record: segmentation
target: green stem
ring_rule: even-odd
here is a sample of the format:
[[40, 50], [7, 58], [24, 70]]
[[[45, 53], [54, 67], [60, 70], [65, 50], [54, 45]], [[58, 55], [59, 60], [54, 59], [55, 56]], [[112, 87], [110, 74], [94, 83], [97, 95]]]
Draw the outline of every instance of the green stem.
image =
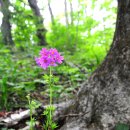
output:
[[[50, 88], [50, 107], [51, 107], [52, 103], [52, 77], [51, 66], [50, 69], [50, 80], [49, 84]], [[50, 122], [52, 119], [52, 113], [51, 108], [50, 109]]]
[[33, 130], [33, 122], [32, 111], [33, 111], [32, 108], [31, 103], [30, 94], [28, 97], [29, 106], [30, 112], [30, 130]]
[[51, 66], [50, 69], [50, 105], [52, 105], [52, 77]]

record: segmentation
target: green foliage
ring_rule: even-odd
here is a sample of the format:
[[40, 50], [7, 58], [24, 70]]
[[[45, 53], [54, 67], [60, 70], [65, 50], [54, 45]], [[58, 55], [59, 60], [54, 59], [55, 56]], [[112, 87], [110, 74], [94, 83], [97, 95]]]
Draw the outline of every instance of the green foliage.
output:
[[55, 25], [52, 25], [51, 27], [51, 31], [47, 33], [47, 40], [50, 46], [57, 48], [62, 51], [63, 51], [67, 50], [71, 52], [72, 51], [79, 50], [82, 45], [84, 45], [84, 44], [89, 36], [90, 36], [90, 32], [92, 28], [94, 28], [97, 24], [98, 26], [98, 22], [93, 19], [91, 18], [93, 17], [89, 17], [79, 20], [82, 21], [81, 24], [77, 25], [78, 24], [70, 25], [67, 27], [66, 26], [62, 24], [57, 21], [56, 21]]
[[7, 103], [8, 98], [8, 94], [7, 81], [7, 77], [3, 77], [0, 83], [1, 89], [0, 87], [1, 92], [1, 96], [0, 100], [1, 104], [0, 109], [4, 109], [2, 110], [6, 109], [7, 111], [8, 107], [8, 101]]
[[12, 21], [14, 27], [12, 31], [12, 32], [16, 46], [24, 48], [25, 47], [29, 47], [33, 42], [33, 44], [37, 42], [36, 31], [35, 19], [36, 19], [33, 15], [32, 11], [27, 3], [22, 1], [16, 1], [15, 3], [11, 3], [13, 4], [13, 8], [14, 10], [12, 12], [12, 17], [11, 21]]
[[115, 130], [129, 130], [129, 126], [127, 124], [119, 123], [118, 123], [115, 128]]
[[[12, 51], [8, 49], [8, 47], [1, 46], [0, 55], [0, 62], [1, 66], [0, 67], [0, 98], [1, 96], [0, 100], [2, 100], [3, 95], [5, 99], [5, 97], [10, 97], [10, 94], [16, 98], [18, 97], [20, 101], [20, 102], [19, 103], [15, 102], [15, 103], [13, 101], [12, 103], [11, 98], [7, 100], [11, 103], [11, 104], [8, 103], [7, 104], [11, 107], [10, 105], [12, 104], [14, 106], [16, 105], [13, 104], [15, 104], [17, 105], [15, 106], [19, 106], [21, 102], [22, 103], [21, 101], [26, 101], [25, 98], [26, 94], [30, 92], [35, 90], [36, 88], [35, 84], [37, 84], [37, 82], [33, 80], [35, 76], [35, 79], [37, 79], [37, 76], [40, 71], [41, 71], [35, 64], [34, 58], [32, 54], [31, 56], [31, 53], [28, 53], [28, 51], [26, 51], [23, 56], [23, 52], [20, 52], [20, 50], [15, 51], [14, 50], [12, 55]], [[5, 100], [4, 98], [5, 102], [7, 99]], [[7, 91], [4, 90], [6, 89]], [[34, 65], [34, 67], [32, 66]], [[6, 81], [6, 83], [4, 82]], [[34, 54], [34, 51], [33, 52]], [[33, 67], [33, 70], [32, 68]], [[5, 79], [6, 77], [6, 80]]]
[[36, 108], [38, 108], [41, 104], [35, 101], [30, 98], [30, 95], [25, 96], [27, 97], [28, 103], [28, 107], [30, 111], [30, 123], [29, 121], [30, 130], [34, 130], [35, 124], [36, 124], [35, 119], [33, 116], [33, 112], [34, 112]]
[[44, 115], [46, 116], [46, 120], [44, 125], [43, 123], [43, 128], [46, 130], [50, 129], [53, 130], [58, 127], [56, 123], [54, 121], [53, 123], [52, 117], [54, 113], [55, 109], [55, 107], [51, 105], [49, 106], [47, 106], [43, 114]]

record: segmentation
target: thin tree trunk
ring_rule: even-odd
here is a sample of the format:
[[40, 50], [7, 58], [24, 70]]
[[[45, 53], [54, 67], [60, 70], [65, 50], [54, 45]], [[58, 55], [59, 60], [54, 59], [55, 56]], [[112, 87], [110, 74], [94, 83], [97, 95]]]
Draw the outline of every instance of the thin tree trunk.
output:
[[129, 126], [130, 116], [130, 81], [130, 1], [128, 0], [118, 0], [118, 13], [116, 25], [116, 29], [110, 51], [101, 65], [91, 76], [88, 81], [84, 83], [80, 90], [78, 94], [77, 99], [75, 102], [75, 106], [68, 112], [70, 113], [77, 114], [77, 117], [72, 117], [66, 118], [66, 123], [59, 129], [62, 130], [115, 130], [115, 126], [120, 123], [128, 124]]
[[48, 6], [51, 18], [52, 25], [54, 25], [55, 24], [54, 17], [50, 3], [50, 0], [48, 0]]
[[1, 27], [2, 37], [3, 40], [2, 40], [4, 44], [9, 45], [14, 45], [14, 43], [12, 39], [11, 30], [10, 20], [10, 16], [9, 5], [10, 5], [9, 0], [0, 0], [1, 7], [1, 11], [3, 14], [2, 23]]
[[[65, 41], [65, 48], [70, 49], [70, 48], [67, 48], [68, 43], [71, 43], [71, 37], [70, 38], [69, 19], [68, 19], [68, 8], [67, 8], [67, 0], [64, 0], [64, 6], [66, 7], [64, 8], [64, 13], [65, 13], [65, 23], [66, 23], [66, 41]], [[74, 52], [71, 50], [72, 53]], [[72, 49], [72, 48], [71, 48]]]
[[65, 15], [66, 25], [68, 28], [69, 24], [68, 15], [67, 2], [68, 1], [64, 0], [65, 10]]
[[35, 0], [28, 0], [28, 2], [36, 18], [37, 33], [37, 36], [39, 40], [39, 45], [46, 45], [47, 44], [46, 41], [46, 37], [45, 39], [46, 35], [45, 37], [46, 33], [46, 29], [44, 27], [43, 22], [43, 18], [40, 12], [40, 10], [37, 4], [37, 1]]
[[75, 38], [76, 36], [75, 41], [74, 45], [75, 49], [77, 48], [78, 41], [79, 29], [80, 16], [80, 4], [79, 0], [78, 1], [78, 9], [76, 21], [77, 21], [76, 26], [76, 35]]
[[71, 21], [71, 25], [73, 25], [73, 5], [71, 0], [69, 0], [70, 6], [70, 11]]

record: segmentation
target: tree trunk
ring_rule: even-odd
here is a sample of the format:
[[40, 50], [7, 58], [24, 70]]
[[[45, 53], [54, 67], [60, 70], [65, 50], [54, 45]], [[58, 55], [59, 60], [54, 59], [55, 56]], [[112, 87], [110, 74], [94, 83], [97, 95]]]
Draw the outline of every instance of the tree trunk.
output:
[[67, 2], [68, 1], [64, 0], [65, 10], [65, 15], [66, 25], [68, 28], [69, 24], [68, 15]]
[[129, 98], [130, 92], [130, 1], [128, 0], [118, 0], [118, 12], [116, 25], [116, 29], [110, 51], [109, 52], [105, 59], [99, 68], [94, 72], [86, 83], [84, 83], [79, 92], [73, 108], [68, 112], [73, 114], [77, 114], [77, 116], [73, 117], [67, 117], [66, 119], [66, 123], [59, 129], [62, 130], [114, 130], [115, 125], [119, 122], [128, 124], [130, 121], [130, 96]]
[[50, 3], [50, 0], [48, 0], [48, 6], [51, 18], [52, 25], [56, 24], [55, 23], [54, 17]]
[[71, 25], [73, 25], [73, 20], [74, 22], [73, 17], [73, 9], [72, 0], [69, 0], [70, 6], [70, 14], [71, 18], [70, 16], [71, 20]]
[[40, 12], [40, 10], [37, 4], [37, 1], [35, 0], [28, 0], [28, 2], [36, 18], [35, 20], [36, 20], [37, 34], [37, 36], [39, 40], [39, 45], [46, 45], [46, 43], [47, 45], [45, 36], [46, 34], [46, 29], [44, 27], [43, 22], [43, 18]]
[[9, 3], [10, 5], [9, 0], [0, 0], [1, 6], [1, 12], [3, 13], [2, 24], [1, 26], [2, 38], [3, 43], [7, 45], [13, 45], [14, 43], [12, 39], [11, 31], [10, 18]]

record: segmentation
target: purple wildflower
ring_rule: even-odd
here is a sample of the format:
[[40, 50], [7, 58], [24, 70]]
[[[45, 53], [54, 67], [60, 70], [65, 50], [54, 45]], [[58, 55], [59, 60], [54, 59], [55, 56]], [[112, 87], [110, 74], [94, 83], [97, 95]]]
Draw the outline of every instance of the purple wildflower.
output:
[[45, 55], [43, 56], [48, 56], [49, 54], [49, 50], [45, 49], [47, 48], [42, 48], [41, 52], [40, 50], [40, 55], [42, 56]]
[[40, 52], [40, 57], [36, 58], [35, 60], [38, 66], [39, 66], [44, 69], [46, 69], [50, 66], [57, 66], [57, 64], [61, 64], [62, 63], [64, 59], [63, 56], [60, 55], [58, 51], [54, 48], [52, 48], [49, 50], [45, 49], [47, 48], [42, 48], [42, 50]]

